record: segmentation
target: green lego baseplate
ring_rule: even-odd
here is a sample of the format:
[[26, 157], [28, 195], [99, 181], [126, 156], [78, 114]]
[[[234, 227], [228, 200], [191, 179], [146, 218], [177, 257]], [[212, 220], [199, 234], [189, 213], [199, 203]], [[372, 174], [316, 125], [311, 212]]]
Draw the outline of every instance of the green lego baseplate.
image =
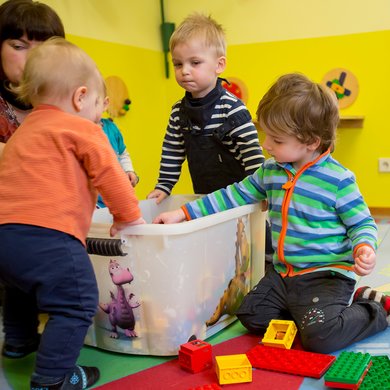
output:
[[372, 356], [372, 365], [358, 390], [390, 390], [390, 361], [389, 356], [386, 355], [382, 356]]
[[358, 352], [359, 353], [343, 351], [338, 357], [336, 361], [330, 368], [326, 373], [324, 378], [325, 382], [333, 382], [347, 384], [358, 384], [362, 377], [367, 370], [371, 363], [371, 355], [367, 353], [362, 354], [364, 353]]

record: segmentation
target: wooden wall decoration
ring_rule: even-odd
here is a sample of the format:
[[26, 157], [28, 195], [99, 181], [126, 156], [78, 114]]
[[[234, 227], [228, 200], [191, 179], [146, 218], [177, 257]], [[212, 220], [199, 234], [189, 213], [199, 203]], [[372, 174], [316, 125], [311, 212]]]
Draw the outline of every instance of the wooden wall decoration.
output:
[[336, 68], [326, 73], [322, 81], [322, 83], [334, 91], [339, 101], [339, 109], [345, 108], [353, 104], [357, 97], [359, 92], [359, 88], [358, 81], [354, 74], [350, 71], [342, 68]]
[[125, 115], [129, 108], [131, 102], [126, 84], [124, 83], [122, 79], [116, 76], [108, 76], [105, 80], [107, 91], [107, 95], [109, 98], [109, 104], [107, 110], [109, 116], [114, 118], [116, 117]]

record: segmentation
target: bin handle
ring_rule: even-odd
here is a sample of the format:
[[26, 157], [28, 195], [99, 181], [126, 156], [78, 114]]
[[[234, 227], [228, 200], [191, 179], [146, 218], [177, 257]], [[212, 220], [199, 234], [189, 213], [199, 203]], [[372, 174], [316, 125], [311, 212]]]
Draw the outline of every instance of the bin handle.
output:
[[123, 252], [122, 247], [122, 241], [119, 239], [107, 239], [87, 237], [86, 242], [87, 253], [97, 255], [109, 257], [107, 256], [125, 256], [128, 254]]

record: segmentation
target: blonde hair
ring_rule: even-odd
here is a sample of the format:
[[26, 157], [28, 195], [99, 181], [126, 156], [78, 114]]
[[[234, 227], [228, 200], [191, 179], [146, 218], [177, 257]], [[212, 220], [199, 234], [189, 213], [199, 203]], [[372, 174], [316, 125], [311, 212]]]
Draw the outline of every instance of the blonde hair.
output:
[[60, 99], [65, 98], [74, 92], [74, 90], [81, 86], [91, 86], [96, 87], [98, 92], [102, 94], [102, 98], [104, 98], [104, 81], [95, 63], [82, 49], [63, 38], [57, 37], [53, 37], [32, 49], [29, 55], [25, 66], [22, 80], [19, 86], [14, 89], [20, 100], [35, 105], [48, 99]]
[[333, 152], [336, 135], [336, 131], [339, 120], [338, 102], [335, 94], [328, 88], [320, 84], [315, 83], [302, 74], [296, 73], [292, 73], [280, 77], [271, 87], [261, 100], [258, 106], [257, 113], [257, 117], [258, 121], [274, 132], [295, 136], [301, 142], [308, 145], [318, 140], [321, 142], [317, 150], [322, 153], [330, 148]]
[[185, 43], [189, 40], [195, 38], [203, 41], [206, 46], [215, 49], [217, 56], [226, 56], [226, 47], [225, 34], [222, 26], [209, 16], [202, 15], [202, 14], [195, 13], [188, 16], [178, 27], [173, 33], [170, 39], [170, 51], [172, 52], [178, 44]]

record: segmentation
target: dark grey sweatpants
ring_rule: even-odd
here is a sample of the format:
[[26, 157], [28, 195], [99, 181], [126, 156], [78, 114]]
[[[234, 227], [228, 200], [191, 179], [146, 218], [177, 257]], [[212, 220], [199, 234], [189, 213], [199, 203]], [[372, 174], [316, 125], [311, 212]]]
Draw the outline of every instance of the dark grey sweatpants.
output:
[[298, 276], [282, 278], [275, 270], [271, 263], [267, 268], [266, 274], [260, 281], [245, 297], [236, 314], [241, 323], [250, 331], [256, 333], [264, 333], [272, 319], [293, 320], [297, 326], [303, 346], [305, 350], [322, 353], [328, 353], [333, 352], [381, 331], [387, 328], [387, 314], [379, 302], [362, 299], [350, 304], [351, 297], [354, 291], [356, 282], [336, 272], [328, 271], [319, 271]]

